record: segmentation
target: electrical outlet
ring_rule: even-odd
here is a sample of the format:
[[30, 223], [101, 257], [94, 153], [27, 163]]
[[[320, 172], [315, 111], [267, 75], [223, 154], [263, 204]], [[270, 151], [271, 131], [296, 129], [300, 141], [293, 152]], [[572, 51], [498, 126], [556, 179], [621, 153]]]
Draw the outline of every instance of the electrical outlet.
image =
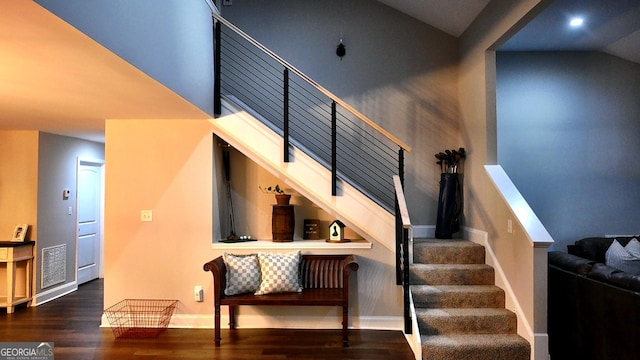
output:
[[512, 219], [508, 219], [507, 222], [507, 233], [512, 234], [513, 232], [513, 223]]
[[195, 286], [194, 289], [194, 299], [196, 302], [200, 302], [204, 301], [204, 294], [202, 286]]

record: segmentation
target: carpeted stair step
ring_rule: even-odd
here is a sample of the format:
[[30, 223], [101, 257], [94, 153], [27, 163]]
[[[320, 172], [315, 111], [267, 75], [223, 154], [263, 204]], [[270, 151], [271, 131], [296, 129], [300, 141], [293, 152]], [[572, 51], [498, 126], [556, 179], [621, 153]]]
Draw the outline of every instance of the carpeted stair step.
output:
[[517, 320], [516, 315], [512, 312], [503, 308], [445, 308], [433, 309], [417, 308], [416, 315], [421, 335], [467, 334], [515, 334], [517, 331]]
[[422, 358], [430, 360], [450, 360], [454, 359], [475, 360], [530, 360], [530, 344], [523, 338], [514, 334], [500, 335], [451, 335], [421, 336], [422, 346]]
[[412, 296], [416, 307], [435, 308], [496, 308], [505, 306], [505, 295], [502, 289], [493, 285], [412, 285], [411, 290]]
[[485, 264], [485, 250], [483, 246], [466, 240], [456, 239], [414, 239], [414, 263], [443, 264]]
[[493, 268], [485, 264], [414, 264], [410, 267], [411, 284], [432, 285], [493, 285], [495, 277]]

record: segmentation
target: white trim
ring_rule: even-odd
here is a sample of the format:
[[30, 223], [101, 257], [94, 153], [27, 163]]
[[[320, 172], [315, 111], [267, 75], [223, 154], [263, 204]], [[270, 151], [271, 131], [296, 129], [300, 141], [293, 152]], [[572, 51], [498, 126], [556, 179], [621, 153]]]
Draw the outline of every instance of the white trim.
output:
[[514, 184], [500, 165], [485, 165], [485, 170], [501, 196], [519, 223], [525, 231], [527, 237], [534, 247], [548, 248], [555, 242], [532, 209]]
[[518, 326], [524, 333], [519, 334], [527, 339], [533, 347], [535, 343], [535, 338], [532, 327], [527, 319], [514, 291], [509, 282], [497, 258], [489, 241], [487, 232], [465, 227], [462, 228], [463, 238], [484, 246], [486, 257], [486, 264], [492, 266], [495, 271], [495, 275], [496, 285], [504, 290], [507, 298], [506, 304], [512, 304], [512, 308], [508, 309], [516, 313], [518, 322]]
[[422, 360], [422, 352], [421, 337], [417, 317], [416, 313], [413, 299], [411, 291], [409, 292], [410, 300], [410, 310], [412, 322], [412, 334], [404, 334], [406, 339], [414, 354], [416, 360]]
[[303, 250], [349, 249], [372, 249], [372, 243], [362, 239], [344, 243], [328, 243], [324, 240], [305, 240], [286, 242], [274, 242], [270, 240], [263, 240], [234, 243], [225, 243], [217, 242], [213, 243], [212, 248], [218, 250], [241, 250], [245, 249], [256, 250], [294, 250], [298, 249]]
[[[341, 323], [342, 317], [331, 314], [326, 316], [293, 316], [284, 318], [275, 316], [266, 316], [263, 314], [248, 314], [237, 316], [237, 329], [262, 328], [303, 329], [342, 329]], [[403, 317], [382, 316], [374, 317], [359, 317], [349, 316], [350, 324], [349, 328], [354, 329], [379, 330], [387, 330], [402, 331], [403, 325]], [[214, 329], [214, 314], [173, 314], [168, 328], [210, 329]], [[221, 328], [228, 329], [229, 318], [228, 314], [221, 314]], [[111, 327], [104, 312], [101, 318], [100, 327]]]
[[68, 294], [72, 293], [78, 289], [77, 282], [73, 280], [73, 282], [68, 283], [36, 294], [30, 306], [37, 306], [43, 304], [61, 297]]

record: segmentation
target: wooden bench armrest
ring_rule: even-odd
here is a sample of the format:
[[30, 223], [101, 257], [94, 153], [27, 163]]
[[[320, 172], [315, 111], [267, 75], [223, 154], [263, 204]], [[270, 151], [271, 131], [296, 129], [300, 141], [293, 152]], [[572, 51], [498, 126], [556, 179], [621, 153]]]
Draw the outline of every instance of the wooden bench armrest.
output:
[[222, 296], [223, 292], [226, 287], [226, 267], [223, 260], [222, 256], [220, 256], [204, 264], [203, 267], [204, 271], [211, 271], [213, 275], [214, 281], [214, 297], [217, 304]]
[[356, 255], [349, 255], [345, 258], [344, 263], [344, 268], [345, 276], [348, 277], [352, 271], [357, 271], [359, 268], [359, 266]]

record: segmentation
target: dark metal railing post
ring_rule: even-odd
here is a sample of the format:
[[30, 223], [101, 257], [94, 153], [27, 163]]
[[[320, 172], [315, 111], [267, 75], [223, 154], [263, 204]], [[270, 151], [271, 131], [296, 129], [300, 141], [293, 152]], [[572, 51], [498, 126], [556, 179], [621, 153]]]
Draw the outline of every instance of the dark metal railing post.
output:
[[398, 174], [400, 178], [401, 183], [404, 189], [404, 176], [405, 178], [404, 169], [404, 149], [400, 148], [398, 152]]
[[396, 246], [396, 285], [403, 285], [403, 273], [402, 254], [403, 250], [402, 233], [402, 222], [397, 194], [396, 193], [395, 200], [395, 224]]
[[409, 261], [409, 253], [408, 249], [409, 229], [403, 228], [402, 230], [403, 254], [403, 261], [404, 265], [403, 274], [404, 286], [403, 284], [404, 305], [404, 309], [405, 331], [406, 334], [412, 334], [412, 322], [410, 308], [410, 284]]
[[212, 17], [213, 21], [214, 41], [214, 115], [221, 115], [221, 28], [222, 24], [218, 22]]
[[289, 71], [286, 67], [283, 72], [283, 134], [284, 142], [283, 149], [284, 153], [283, 157], [285, 162], [290, 162], [289, 143], [289, 80]]
[[332, 100], [331, 111], [332, 120], [331, 125], [331, 134], [332, 140], [331, 153], [331, 157], [332, 187], [332, 196], [337, 196], [337, 168], [336, 170], [337, 162], [337, 117], [336, 102]]

